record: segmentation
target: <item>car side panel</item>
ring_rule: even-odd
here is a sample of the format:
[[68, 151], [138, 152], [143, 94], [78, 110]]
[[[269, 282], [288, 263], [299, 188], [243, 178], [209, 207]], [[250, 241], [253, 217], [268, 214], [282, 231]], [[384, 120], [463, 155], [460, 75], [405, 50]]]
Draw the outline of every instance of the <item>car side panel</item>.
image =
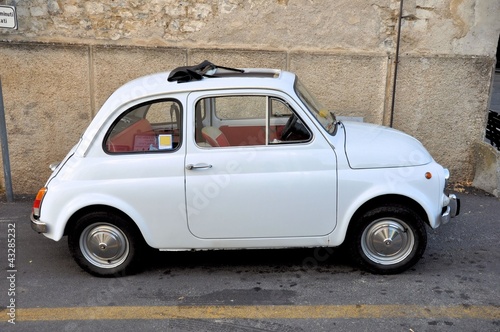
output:
[[[120, 210], [129, 216], [138, 226], [149, 244], [154, 247], [159, 247], [163, 246], [170, 233], [179, 234], [186, 230], [186, 222], [184, 188], [184, 151], [169, 154], [165, 153], [134, 155], [129, 154], [99, 157], [88, 157], [84, 158], [72, 157], [58, 175], [50, 182], [47, 193], [42, 204], [40, 220], [48, 223], [49, 232], [45, 235], [55, 240], [59, 240], [63, 234], [66, 223], [73, 214], [82, 208], [97, 205], [109, 206]], [[75, 173], [72, 169], [81, 170]]]

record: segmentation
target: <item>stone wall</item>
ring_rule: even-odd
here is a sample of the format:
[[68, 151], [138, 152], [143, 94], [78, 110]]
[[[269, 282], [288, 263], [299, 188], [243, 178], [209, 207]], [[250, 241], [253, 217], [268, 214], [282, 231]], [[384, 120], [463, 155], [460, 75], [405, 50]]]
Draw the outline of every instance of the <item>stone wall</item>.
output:
[[[15, 193], [35, 193], [49, 175], [48, 164], [61, 159], [78, 138], [109, 94], [128, 80], [150, 73], [169, 70], [180, 65], [195, 64], [205, 59], [224, 66], [281, 68], [296, 72], [325, 105], [340, 115], [364, 117], [365, 121], [388, 125], [392, 116], [395, 127], [419, 138], [439, 162], [450, 168], [454, 181], [471, 181], [474, 176], [474, 144], [483, 138], [497, 42], [500, 30], [500, 2], [485, 0], [405, 0], [401, 33], [400, 57], [394, 115], [391, 109], [399, 0], [348, 0], [326, 1], [300, 0], [116, 0], [112, 1], [0, 0], [0, 5], [15, 5], [18, 12], [19, 30], [0, 29], [0, 70], [6, 110], [14, 189]], [[3, 170], [0, 176], [0, 188], [3, 184]]]

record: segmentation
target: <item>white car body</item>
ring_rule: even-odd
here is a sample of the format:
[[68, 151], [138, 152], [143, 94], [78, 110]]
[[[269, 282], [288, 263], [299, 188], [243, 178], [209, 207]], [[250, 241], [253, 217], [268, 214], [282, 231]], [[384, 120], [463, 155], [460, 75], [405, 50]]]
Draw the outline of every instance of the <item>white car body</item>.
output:
[[[397, 130], [365, 123], [339, 122], [334, 136], [327, 132], [308, 109], [294, 89], [296, 75], [285, 71], [258, 69], [245, 69], [246, 75], [204, 79], [185, 83], [167, 82], [170, 72], [156, 74], [137, 79], [119, 88], [104, 104], [79, 141], [55, 169], [45, 185], [45, 190], [31, 219], [33, 228], [52, 240], [59, 241], [68, 231], [68, 226], [79, 213], [105, 207], [120, 212], [134, 222], [148, 246], [161, 250], [309, 247], [334, 247], [343, 244], [349, 226], [357, 212], [369, 203], [397, 200], [415, 207], [429, 226], [435, 228], [457, 214], [456, 197], [444, 194], [448, 171], [435, 162], [418, 140]], [[309, 131], [310, 139], [297, 144], [274, 144], [238, 146], [214, 148], [195, 142], [195, 106], [203, 97], [236, 96], [266, 96], [267, 100], [279, 99], [292, 109]], [[139, 104], [166, 99], [176, 101], [182, 110], [179, 149], [165, 153], [108, 153], [105, 143], [109, 129], [123, 113]], [[226, 127], [243, 125], [247, 119], [232, 119], [218, 124]]]

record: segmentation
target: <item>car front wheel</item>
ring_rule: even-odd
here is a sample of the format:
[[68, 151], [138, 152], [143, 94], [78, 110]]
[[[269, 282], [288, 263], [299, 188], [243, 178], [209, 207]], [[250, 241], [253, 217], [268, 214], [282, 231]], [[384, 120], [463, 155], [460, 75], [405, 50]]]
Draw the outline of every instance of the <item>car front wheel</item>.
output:
[[143, 238], [139, 236], [138, 231], [131, 222], [115, 214], [104, 212], [94, 212], [81, 217], [70, 232], [68, 238], [69, 248], [78, 265], [86, 271], [94, 275], [102, 277], [126, 275], [135, 272], [138, 267], [138, 261], [137, 256], [143, 246]]
[[351, 225], [347, 239], [347, 246], [354, 261], [361, 267], [370, 272], [380, 274], [393, 274], [402, 272], [416, 264], [423, 254], [427, 244], [427, 235], [424, 222], [420, 216], [408, 207], [396, 205], [387, 205], [367, 211]]

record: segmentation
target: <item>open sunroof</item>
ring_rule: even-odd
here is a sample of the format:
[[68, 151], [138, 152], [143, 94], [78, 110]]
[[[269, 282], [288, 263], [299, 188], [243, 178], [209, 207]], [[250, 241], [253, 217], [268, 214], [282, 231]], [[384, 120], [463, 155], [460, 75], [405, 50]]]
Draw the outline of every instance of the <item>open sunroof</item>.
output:
[[198, 81], [203, 79], [203, 77], [218, 77], [218, 69], [223, 69], [224, 71], [236, 74], [241, 74], [245, 72], [243, 69], [230, 68], [226, 67], [218, 66], [206, 60], [201, 63], [197, 65], [193, 66], [187, 66], [179, 67], [171, 71], [167, 80], [170, 82], [184, 83], [194, 81]]

